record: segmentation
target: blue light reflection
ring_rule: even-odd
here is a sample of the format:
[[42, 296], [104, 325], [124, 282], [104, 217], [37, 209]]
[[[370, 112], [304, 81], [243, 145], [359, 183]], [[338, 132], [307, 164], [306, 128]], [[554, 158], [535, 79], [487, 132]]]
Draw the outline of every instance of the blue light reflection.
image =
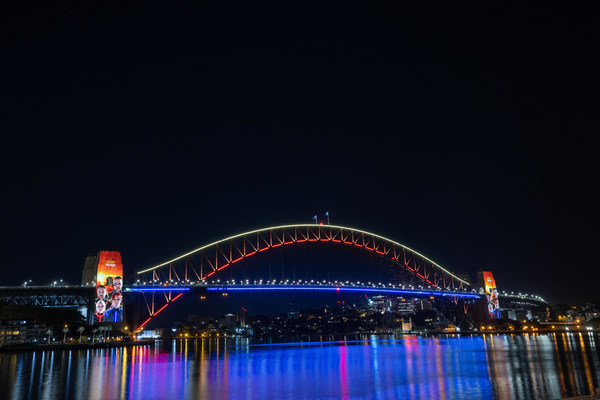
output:
[[172, 340], [131, 348], [11, 353], [0, 353], [0, 385], [3, 389], [3, 398], [12, 399], [30, 398], [151, 399], [221, 398], [240, 399], [401, 399], [482, 399], [499, 398], [524, 399], [557, 398], [590, 394], [599, 383], [598, 336], [589, 334], [558, 334], [554, 335], [525, 335], [445, 336], [426, 338], [409, 335], [398, 337], [365, 336], [322, 343], [317, 336], [308, 342], [296, 341], [285, 343], [254, 344], [249, 339], [191, 340]]

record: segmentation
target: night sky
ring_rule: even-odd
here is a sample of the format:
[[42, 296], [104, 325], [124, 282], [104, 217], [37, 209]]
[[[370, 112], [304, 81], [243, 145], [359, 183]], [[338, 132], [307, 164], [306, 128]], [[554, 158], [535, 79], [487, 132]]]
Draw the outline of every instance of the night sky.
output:
[[35, 7], [30, 2], [0, 16], [3, 33], [1, 40], [2, 223], [2, 285], [16, 285], [28, 278], [41, 285], [60, 278], [79, 284], [85, 256], [103, 249], [121, 251], [127, 271], [149, 267], [221, 237], [275, 224], [310, 223], [313, 215], [330, 211], [332, 223], [369, 230], [408, 245], [453, 271], [470, 273], [473, 280], [478, 269], [492, 269], [500, 290], [534, 292], [553, 302], [582, 302], [598, 298], [598, 152], [594, 137], [598, 132], [598, 15], [572, 4], [510, 7], [498, 2], [476, 8], [426, 3], [419, 5], [351, 1], [314, 8], [305, 3], [249, 5], [245, 7], [142, 2], [112, 8], [111, 2], [56, 2]]

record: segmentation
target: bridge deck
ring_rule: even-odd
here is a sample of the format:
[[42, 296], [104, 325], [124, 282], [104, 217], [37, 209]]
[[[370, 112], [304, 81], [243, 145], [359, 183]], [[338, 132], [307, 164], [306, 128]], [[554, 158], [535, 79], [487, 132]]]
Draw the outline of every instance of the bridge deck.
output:
[[236, 285], [214, 284], [207, 284], [205, 285], [181, 286], [135, 286], [124, 289], [128, 292], [154, 292], [158, 291], [185, 292], [195, 290], [205, 290], [209, 292], [234, 292], [257, 291], [309, 291], [332, 292], [347, 292], [381, 294], [430, 297], [450, 297], [480, 299], [481, 295], [464, 291], [433, 290], [411, 289], [388, 287], [356, 286], [336, 285], [262, 285], [244, 284]]

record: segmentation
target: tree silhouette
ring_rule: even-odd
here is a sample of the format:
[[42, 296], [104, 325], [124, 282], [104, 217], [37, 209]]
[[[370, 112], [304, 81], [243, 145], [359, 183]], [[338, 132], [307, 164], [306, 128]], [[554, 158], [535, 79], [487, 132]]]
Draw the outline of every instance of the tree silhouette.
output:
[[50, 344], [50, 338], [54, 333], [52, 329], [47, 329], [46, 333], [48, 336], [48, 344]]

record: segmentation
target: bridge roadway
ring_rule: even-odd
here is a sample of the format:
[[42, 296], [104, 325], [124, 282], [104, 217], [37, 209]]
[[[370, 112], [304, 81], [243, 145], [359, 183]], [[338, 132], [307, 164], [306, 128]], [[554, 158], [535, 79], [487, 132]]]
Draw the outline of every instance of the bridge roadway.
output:
[[297, 291], [312, 292], [316, 291], [323, 292], [365, 293], [386, 295], [428, 297], [455, 297], [469, 299], [480, 299], [481, 295], [460, 290], [443, 290], [412, 288], [392, 287], [391, 285], [383, 286], [335, 284], [315, 284], [307, 283], [303, 284], [299, 283], [289, 284], [248, 284], [242, 283], [234, 284], [214, 283], [212, 284], [188, 285], [137, 286], [133, 286], [125, 288], [125, 292], [171, 292], [175, 293], [196, 292], [200, 293], [209, 292], [221, 293], [236, 292], [274, 292]]
[[[478, 299], [484, 297], [474, 290], [451, 290], [429, 289], [398, 285], [384, 285], [331, 282], [281, 282], [265, 283], [224, 282], [210, 283], [205, 283], [187, 285], [183, 284], [139, 285], [125, 287], [123, 291], [135, 293], [154, 292], [192, 293], [211, 292], [215, 294], [233, 292], [261, 292], [304, 291], [359, 293], [375, 295], [387, 295], [425, 297], [453, 297], [467, 299]], [[5, 304], [22, 305], [36, 305], [46, 307], [66, 307], [87, 306], [94, 294], [93, 287], [66, 285], [61, 286], [0, 286], [0, 302]], [[498, 295], [501, 303], [521, 304], [528, 306], [538, 306], [547, 305], [546, 301], [538, 296], [523, 294], [510, 294], [503, 292]]]
[[[198, 292], [214, 292], [218, 293], [264, 291], [264, 292], [293, 291], [352, 292], [388, 295], [424, 297], [453, 297], [467, 299], [479, 299], [484, 297], [474, 290], [462, 289], [448, 290], [413, 287], [407, 285], [363, 284], [339, 282], [281, 282], [269, 283], [218, 282], [187, 285], [183, 284], [144, 285], [136, 285], [125, 288], [125, 292], [155, 292], [160, 291], [165, 292], [184, 293], [189, 291]], [[499, 300], [512, 301], [523, 301], [539, 305], [548, 303], [539, 296], [524, 294], [509, 294], [505, 292], [499, 294]]]
[[[264, 291], [262, 292], [293, 291], [300, 291], [343, 292], [350, 293], [355, 292], [375, 295], [379, 294], [386, 295], [425, 297], [454, 297], [468, 299], [476, 299], [484, 297], [473, 290], [451, 290], [429, 289], [398, 285], [384, 285], [331, 282], [323, 282], [287, 283], [283, 282], [265, 283], [222, 282], [210, 283], [205, 283], [187, 285], [183, 284], [139, 285], [124, 287], [124, 292], [165, 292], [182, 293], [190, 291], [195, 292], [211, 292], [215, 293]], [[68, 307], [88, 305], [94, 294], [93, 287], [64, 285], [62, 286], [0, 286], [0, 302], [5, 304], [24, 305], [37, 305], [47, 307]], [[538, 296], [523, 294], [510, 294], [503, 292], [498, 295], [501, 302], [522, 303], [528, 305], [547, 305], [547, 302]]]
[[205, 285], [183, 286], [134, 286], [125, 288], [125, 292], [173, 292], [177, 293], [190, 291], [197, 292], [215, 292], [219, 293], [236, 292], [272, 292], [299, 291], [312, 292], [316, 291], [323, 292], [342, 292], [347, 293], [352, 292], [376, 294], [384, 294], [400, 296], [441, 297], [454, 297], [475, 299], [479, 299], [481, 295], [474, 293], [470, 293], [463, 291], [442, 290], [408, 289], [385, 287], [338, 285], [290, 284], [286, 285], [234, 284], [207, 284]]

